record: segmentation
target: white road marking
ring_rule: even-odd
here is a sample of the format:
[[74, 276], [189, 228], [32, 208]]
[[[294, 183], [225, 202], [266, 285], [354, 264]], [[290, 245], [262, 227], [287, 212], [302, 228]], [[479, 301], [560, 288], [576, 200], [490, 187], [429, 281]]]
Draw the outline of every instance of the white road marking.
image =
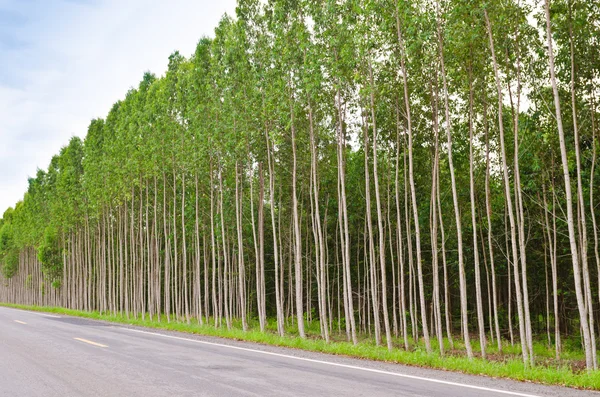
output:
[[13, 320], [17, 323], [26, 325], [28, 323], [18, 320]]
[[108, 346], [81, 338], [74, 338], [75, 340], [89, 344], [100, 347], [105, 348], [109, 347]]
[[61, 318], [61, 316], [49, 314], [43, 312], [39, 312], [27, 310], [20, 309], [7, 306], [0, 306], [0, 308], [4, 307], [9, 309], [19, 311], [44, 317], [55, 318]]
[[536, 395], [497, 389], [448, 381], [431, 378], [423, 377], [380, 370], [338, 363], [300, 357], [278, 353], [270, 352], [235, 346], [186, 338], [145, 331], [127, 328], [119, 328], [124, 330], [157, 336], [196, 343], [221, 347], [238, 350], [291, 359], [339, 367], [387, 375], [424, 381], [441, 384], [491, 392], [508, 395], [523, 397], [541, 397]]
[[43, 317], [54, 318], [61, 318], [61, 316], [48, 314], [44, 313], [42, 313], [32, 312], [35, 314]]

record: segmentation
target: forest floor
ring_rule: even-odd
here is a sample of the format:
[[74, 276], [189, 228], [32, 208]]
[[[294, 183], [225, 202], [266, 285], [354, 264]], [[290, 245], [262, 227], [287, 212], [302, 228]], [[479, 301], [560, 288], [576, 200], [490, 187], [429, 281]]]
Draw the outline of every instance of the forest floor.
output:
[[189, 321], [168, 319], [163, 315], [160, 319], [130, 315], [91, 312], [54, 307], [43, 307], [0, 303], [0, 305], [14, 308], [74, 316], [130, 325], [239, 340], [371, 360], [452, 371], [498, 378], [504, 378], [522, 381], [600, 391], [600, 370], [586, 372], [582, 352], [576, 340], [563, 339], [563, 349], [560, 360], [555, 359], [554, 347], [548, 346], [547, 341], [538, 341], [534, 343], [536, 366], [525, 366], [520, 355], [520, 344], [511, 345], [509, 341], [503, 341], [503, 351], [499, 353], [496, 343], [489, 343], [487, 349], [487, 360], [482, 359], [478, 342], [475, 336], [472, 340], [475, 357], [471, 361], [467, 357], [461, 340], [454, 339], [454, 348], [450, 350], [450, 342], [444, 338], [445, 354], [441, 356], [435, 337], [430, 340], [435, 352], [427, 354], [422, 339], [416, 343], [410, 338], [410, 350], [404, 350], [402, 340], [394, 338], [394, 347], [391, 352], [384, 346], [377, 346], [369, 335], [361, 335], [359, 342], [356, 346], [346, 340], [345, 332], [338, 332], [337, 324], [333, 329], [331, 340], [328, 344], [320, 337], [319, 323], [315, 321], [306, 324], [307, 339], [302, 339], [297, 336], [297, 330], [292, 322], [286, 328], [286, 335], [281, 337], [276, 334], [276, 323], [270, 319], [266, 332], [260, 332], [257, 322], [252, 321], [248, 331], [242, 331], [240, 322], [236, 321], [230, 329], [214, 326], [214, 320], [209, 324], [200, 325], [195, 318]]

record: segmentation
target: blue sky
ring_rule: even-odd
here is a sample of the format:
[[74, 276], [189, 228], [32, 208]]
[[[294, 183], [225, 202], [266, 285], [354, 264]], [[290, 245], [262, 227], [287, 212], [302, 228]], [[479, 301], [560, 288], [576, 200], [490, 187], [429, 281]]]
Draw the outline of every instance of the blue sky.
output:
[[105, 117], [113, 103], [122, 98], [130, 87], [136, 86], [146, 70], [161, 76], [167, 68], [168, 57], [175, 49], [187, 56], [193, 53], [197, 41], [204, 35], [212, 36], [214, 28], [224, 13], [235, 14], [235, 0], [33, 0], [0, 0], [0, 214], [21, 199], [27, 188], [27, 177], [35, 175], [37, 168], [46, 169], [52, 156], [74, 136], [84, 137], [91, 118]]

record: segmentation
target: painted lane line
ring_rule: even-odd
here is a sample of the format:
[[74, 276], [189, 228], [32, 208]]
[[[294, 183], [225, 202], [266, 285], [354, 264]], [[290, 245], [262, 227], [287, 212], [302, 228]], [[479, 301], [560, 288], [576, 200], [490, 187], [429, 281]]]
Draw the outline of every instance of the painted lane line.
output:
[[109, 347], [108, 346], [81, 338], [74, 338], [74, 340], [75, 340], [89, 344], [100, 347], [105, 348]]
[[523, 397], [539, 397], [541, 396], [530, 394], [510, 391], [460, 383], [412, 375], [398, 373], [375, 369], [362, 367], [307, 358], [247, 348], [186, 338], [127, 328], [119, 328], [123, 330], [173, 339], [214, 346], [250, 352], [302, 361], [315, 363], [356, 370], [417, 380], [459, 387], [485, 391], [501, 394]]
[[28, 323], [18, 320], [14, 320], [14, 322], [25, 325]]

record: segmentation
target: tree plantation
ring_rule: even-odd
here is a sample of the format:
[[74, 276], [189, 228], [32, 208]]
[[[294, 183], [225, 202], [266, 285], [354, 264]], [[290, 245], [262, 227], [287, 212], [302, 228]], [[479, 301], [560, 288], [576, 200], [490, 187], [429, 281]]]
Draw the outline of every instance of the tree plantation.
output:
[[0, 219], [0, 302], [56, 306], [174, 322], [179, 321], [278, 334], [383, 345], [390, 349], [422, 349], [429, 353], [494, 359], [514, 345], [526, 366], [536, 365], [536, 344], [545, 343], [558, 359], [568, 351], [580, 351], [588, 369], [596, 369], [600, 316], [599, 164], [600, 114], [600, 3], [588, 0], [323, 0], [239, 0], [235, 17], [223, 16], [212, 38], [201, 38], [191, 58], [172, 53], [165, 76], [144, 75], [139, 85], [114, 105], [104, 120], [92, 120], [84, 140], [75, 137], [30, 182], [23, 199]]

